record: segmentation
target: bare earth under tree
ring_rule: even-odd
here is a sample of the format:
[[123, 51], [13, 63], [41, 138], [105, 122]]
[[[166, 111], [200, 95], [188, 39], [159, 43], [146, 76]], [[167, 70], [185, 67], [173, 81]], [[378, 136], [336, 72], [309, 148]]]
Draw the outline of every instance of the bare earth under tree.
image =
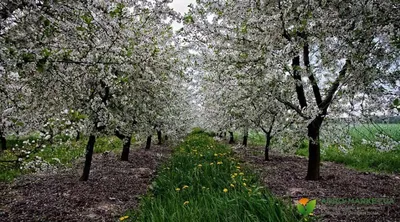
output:
[[[321, 166], [321, 171], [323, 176], [320, 181], [310, 181], [304, 180], [307, 170], [307, 159], [296, 156], [287, 156], [273, 152], [272, 154], [271, 161], [264, 161], [263, 155], [256, 155], [243, 151], [240, 154], [244, 160], [254, 166], [260, 174], [264, 184], [271, 190], [273, 194], [285, 199], [289, 199], [294, 203], [304, 197], [311, 199], [317, 199], [317, 207], [314, 213], [321, 221], [360, 221], [364, 222], [373, 221], [400, 221], [400, 175], [390, 175], [360, 172], [346, 167], [344, 165], [328, 162], [323, 162]], [[395, 198], [395, 204], [381, 205], [374, 204], [363, 205], [347, 204], [333, 205], [323, 204], [318, 200], [330, 198]], [[262, 151], [261, 146], [258, 150]]]
[[171, 150], [167, 147], [154, 145], [151, 150], [134, 150], [130, 155], [129, 162], [123, 161], [119, 161], [118, 156], [111, 153], [107, 154], [95, 155], [93, 161], [92, 170], [89, 181], [83, 182], [78, 180], [81, 170], [82, 163], [78, 163], [73, 169], [67, 170], [56, 174], [28, 175], [20, 178], [11, 184], [0, 184], [0, 221], [113, 221], [120, 216], [127, 210], [136, 208], [141, 195], [145, 194], [158, 166], [168, 158]]

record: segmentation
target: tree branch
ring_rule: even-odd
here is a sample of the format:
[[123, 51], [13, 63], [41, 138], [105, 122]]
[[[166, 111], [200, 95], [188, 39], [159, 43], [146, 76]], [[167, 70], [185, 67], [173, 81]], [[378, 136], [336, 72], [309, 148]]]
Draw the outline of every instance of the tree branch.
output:
[[276, 99], [283, 104], [288, 107], [295, 111], [302, 117], [305, 119], [310, 119], [312, 118], [302, 113], [301, 109], [295, 105], [288, 101], [286, 101], [278, 97], [275, 97], [275, 99]]
[[338, 89], [341, 82], [344, 78], [349, 67], [350, 67], [351, 63], [352, 62], [348, 59], [347, 58], [345, 65], [344, 65], [339, 73], [338, 77], [336, 79], [329, 89], [327, 94], [325, 98], [319, 107], [324, 111], [322, 112], [326, 112], [333, 99], [334, 94], [335, 94]]
[[311, 83], [312, 87], [316, 102], [319, 108], [320, 108], [320, 104], [322, 103], [322, 100], [319, 87], [314, 75], [313, 74], [310, 66], [309, 51], [309, 47], [308, 42], [305, 42], [305, 43], [303, 47], [303, 55], [304, 65], [306, 66], [306, 70], [308, 75], [308, 77]]

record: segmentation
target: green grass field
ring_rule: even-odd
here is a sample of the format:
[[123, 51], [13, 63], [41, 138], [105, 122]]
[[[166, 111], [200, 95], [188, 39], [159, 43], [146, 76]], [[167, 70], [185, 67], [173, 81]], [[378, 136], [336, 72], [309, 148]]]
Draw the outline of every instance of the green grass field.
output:
[[[341, 151], [337, 146], [333, 146], [321, 149], [321, 158], [325, 161], [330, 161], [338, 163], [342, 163], [346, 165], [362, 171], [382, 172], [391, 173], [400, 173], [400, 147], [391, 151], [380, 151], [368, 144], [363, 144], [362, 140], [368, 140], [373, 142], [377, 140], [376, 133], [383, 133], [395, 140], [400, 141], [400, 124], [376, 124], [372, 125], [359, 125], [350, 129], [350, 134], [353, 140], [353, 148], [345, 152]], [[296, 152], [297, 155], [308, 156], [308, 144], [306, 140]]]
[[152, 191], [142, 199], [139, 212], [127, 212], [128, 221], [193, 221], [240, 221], [244, 222], [265, 221], [299, 221], [294, 209], [272, 196], [265, 188], [261, 187], [257, 176], [247, 167], [240, 164], [233, 156], [229, 147], [218, 143], [204, 133], [193, 133], [180, 145], [176, 148], [169, 163], [163, 166], [152, 186]]

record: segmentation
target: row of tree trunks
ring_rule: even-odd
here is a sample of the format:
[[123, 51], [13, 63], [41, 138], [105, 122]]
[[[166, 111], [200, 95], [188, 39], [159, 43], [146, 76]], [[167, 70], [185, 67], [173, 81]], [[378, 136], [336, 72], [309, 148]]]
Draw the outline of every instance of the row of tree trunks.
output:
[[[266, 138], [265, 153], [264, 152], [265, 161], [269, 161], [270, 160], [269, 155], [270, 146], [272, 138], [271, 132], [266, 132], [265, 134]], [[245, 129], [244, 132], [242, 144], [243, 146], [247, 146], [248, 144], [248, 129]], [[230, 136], [229, 143], [229, 144], [233, 144], [235, 143], [234, 138], [233, 132], [229, 131]]]
[[[85, 163], [83, 173], [80, 179], [80, 181], [87, 181], [89, 178], [91, 164], [93, 155], [94, 147], [96, 139], [96, 136], [90, 134], [89, 139], [89, 140], [86, 147], [85, 158]], [[131, 143], [132, 136], [126, 136], [122, 134], [117, 130], [116, 131], [116, 136], [123, 141], [123, 147], [121, 157], [121, 161], [128, 161], [129, 159], [129, 155]], [[147, 137], [146, 145], [145, 149], [147, 150], [150, 149], [151, 145], [152, 136], [151, 135]], [[160, 144], [162, 143], [162, 136], [161, 131], [157, 131], [159, 145]], [[165, 140], [168, 140], [168, 138], [165, 134]], [[78, 131], [78, 135], [80, 135], [79, 133]], [[4, 140], [5, 142], [5, 137]]]

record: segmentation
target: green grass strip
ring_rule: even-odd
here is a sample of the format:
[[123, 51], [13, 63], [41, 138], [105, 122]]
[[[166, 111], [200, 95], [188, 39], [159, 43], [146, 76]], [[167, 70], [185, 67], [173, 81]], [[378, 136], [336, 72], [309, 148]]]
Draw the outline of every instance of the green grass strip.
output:
[[170, 162], [163, 166], [152, 185], [152, 191], [141, 200], [140, 209], [135, 212], [129, 212], [119, 220], [134, 221], [148, 221], [155, 222], [160, 221], [189, 222], [202, 221], [206, 222], [229, 221], [251, 222], [260, 221], [300, 221], [292, 207], [275, 198], [264, 188], [260, 186], [258, 177], [253, 174], [250, 169], [242, 165], [234, 158], [230, 148], [216, 142], [209, 136], [203, 133], [192, 133], [175, 149]]
[[[332, 146], [324, 149], [321, 154], [321, 159], [324, 161], [328, 161], [345, 164], [345, 165], [361, 171], [372, 172], [399, 173], [400, 173], [400, 149], [396, 150], [384, 152], [380, 152], [374, 148], [367, 145], [357, 144], [351, 149], [346, 153], [342, 152], [336, 147]], [[301, 148], [296, 151], [297, 155], [308, 157], [308, 146], [304, 144]]]

